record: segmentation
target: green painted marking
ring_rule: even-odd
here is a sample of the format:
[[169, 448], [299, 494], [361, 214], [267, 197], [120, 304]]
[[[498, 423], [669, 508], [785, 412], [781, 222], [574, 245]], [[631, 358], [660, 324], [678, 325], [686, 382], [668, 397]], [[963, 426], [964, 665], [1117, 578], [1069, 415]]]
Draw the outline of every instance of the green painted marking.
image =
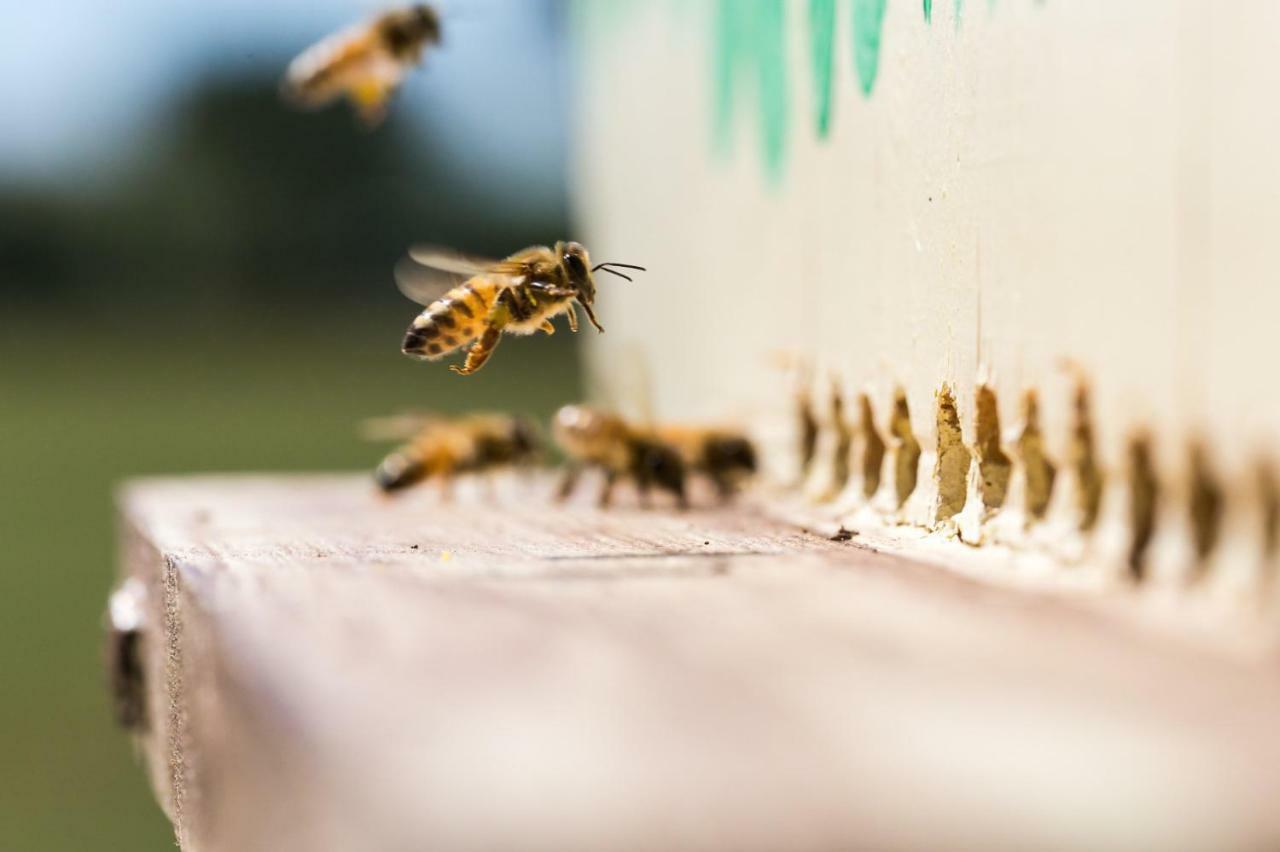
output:
[[809, 0], [809, 24], [811, 68], [813, 77], [816, 129], [820, 139], [829, 136], [833, 95], [834, 51], [836, 5], [835, 0]]
[[779, 176], [782, 170], [788, 112], [785, 37], [785, 0], [756, 0], [761, 10], [756, 29], [756, 49], [761, 108], [761, 129], [767, 167], [772, 175]]
[[873, 89], [878, 71], [882, 29], [885, 10], [887, 0], [853, 0], [853, 28], [855, 65], [863, 95], [869, 97]]
[[714, 116], [716, 145], [723, 152], [730, 147], [734, 117], [745, 92], [755, 95], [759, 108], [759, 131], [767, 171], [774, 180], [780, 177], [784, 162], [787, 117], [789, 111], [785, 43], [785, 0], [717, 0], [714, 20], [715, 52], [715, 97]]
[[735, 69], [739, 48], [731, 0], [719, 0], [716, 6], [713, 25], [715, 50], [714, 59], [714, 135], [716, 146], [722, 153], [727, 152], [731, 141], [734, 92]]
[[[786, 48], [786, 0], [710, 0], [713, 13], [714, 60], [713, 65], [713, 128], [716, 151], [723, 155], [731, 151], [736, 120], [743, 111], [752, 112], [767, 174], [776, 182], [784, 170], [790, 108]], [[809, 61], [814, 104], [813, 120], [819, 139], [830, 136], [834, 103], [835, 34], [838, 0], [807, 0]], [[865, 98], [872, 95], [878, 74], [887, 0], [852, 0], [853, 57], [860, 90]], [[964, 14], [965, 0], [953, 0], [955, 25], [958, 30]], [[925, 24], [931, 25], [933, 0], [921, 0]], [[688, 0], [671, 0], [674, 9], [689, 9]], [[993, 13], [997, 0], [986, 0], [988, 11]], [[1048, 0], [1031, 0], [1037, 6], [1043, 6]]]

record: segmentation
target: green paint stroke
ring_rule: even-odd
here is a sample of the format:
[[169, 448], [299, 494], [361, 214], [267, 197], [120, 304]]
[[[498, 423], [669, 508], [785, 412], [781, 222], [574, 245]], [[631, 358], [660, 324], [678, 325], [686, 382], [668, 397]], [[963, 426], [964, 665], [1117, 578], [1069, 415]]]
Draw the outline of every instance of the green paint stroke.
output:
[[881, 36], [886, 5], [887, 0], [853, 0], [853, 17], [854, 59], [858, 78], [864, 96], [870, 97], [877, 77], [881, 44]]
[[[757, 129], [767, 174], [775, 180], [781, 177], [784, 166], [789, 111], [786, 51], [786, 0], [714, 0], [714, 137], [717, 150], [723, 154], [731, 149], [736, 117], [743, 111], [756, 113]], [[808, 0], [810, 63], [815, 105], [814, 118], [819, 138], [827, 138], [832, 126], [835, 56], [835, 23], [839, 0]], [[877, 79], [887, 0], [852, 0], [854, 64], [863, 97], [870, 97]], [[959, 28], [964, 9], [964, 0], [953, 0], [955, 23]], [[925, 23], [931, 24], [933, 0], [922, 0]], [[997, 0], [987, 0], [989, 10], [994, 10]], [[1032, 0], [1039, 7], [1048, 0]]]
[[834, 54], [836, 6], [835, 0], [809, 0], [809, 23], [811, 67], [813, 79], [816, 127], [819, 138], [827, 138], [830, 130], [833, 94]]
[[758, 125], [766, 169], [772, 178], [780, 177], [784, 162], [788, 105], [785, 41], [785, 0], [717, 0], [714, 25], [715, 43], [715, 137], [718, 149], [725, 151], [730, 147], [735, 116], [746, 94], [753, 94], [759, 106]]
[[735, 92], [734, 82], [740, 47], [736, 32], [737, 26], [730, 0], [718, 0], [713, 23], [714, 55], [714, 136], [717, 149], [724, 153], [730, 148]]

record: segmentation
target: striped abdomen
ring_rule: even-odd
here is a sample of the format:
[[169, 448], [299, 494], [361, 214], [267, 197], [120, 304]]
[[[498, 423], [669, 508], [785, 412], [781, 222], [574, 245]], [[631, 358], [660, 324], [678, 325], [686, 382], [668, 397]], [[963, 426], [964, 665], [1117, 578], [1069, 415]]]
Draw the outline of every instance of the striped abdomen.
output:
[[402, 352], [420, 358], [435, 360], [471, 342], [483, 332], [488, 320], [488, 315], [500, 289], [495, 283], [482, 277], [476, 277], [453, 289], [434, 302], [413, 321], [403, 341]]
[[420, 453], [414, 451], [413, 447], [406, 447], [392, 453], [381, 462], [375, 472], [375, 482], [385, 492], [393, 492], [414, 485], [426, 477], [427, 473], [426, 466]]
[[395, 492], [415, 485], [425, 480], [448, 475], [460, 466], [465, 466], [467, 447], [462, 447], [448, 434], [440, 435], [429, 433], [397, 449], [384, 458], [375, 471], [375, 482], [385, 492]]

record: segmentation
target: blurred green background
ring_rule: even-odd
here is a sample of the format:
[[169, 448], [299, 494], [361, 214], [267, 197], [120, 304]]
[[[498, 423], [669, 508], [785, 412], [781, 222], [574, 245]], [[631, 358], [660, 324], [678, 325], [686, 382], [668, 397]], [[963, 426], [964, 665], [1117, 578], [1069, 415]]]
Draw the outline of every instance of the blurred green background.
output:
[[291, 54], [313, 40], [374, 10], [362, 4], [228, 2], [201, 8], [139, 1], [106, 11], [89, 1], [17, 9], [1, 34], [0, 109], [8, 128], [0, 137], [0, 636], [0, 744], [0, 849], [170, 849], [174, 840], [124, 736], [112, 725], [101, 668], [102, 611], [116, 569], [112, 490], [129, 476], [204, 471], [370, 469], [383, 449], [356, 438], [359, 419], [402, 409], [510, 408], [543, 416], [581, 391], [580, 369], [573, 335], [508, 340], [485, 371], [467, 380], [399, 354], [400, 336], [418, 309], [396, 292], [389, 271], [409, 243], [427, 240], [494, 255], [572, 235], [566, 204], [562, 10], [553, 1], [477, 6], [446, 31], [446, 47], [404, 87], [385, 126], [367, 133], [341, 107], [311, 115], [288, 111], [275, 96], [278, 76]]

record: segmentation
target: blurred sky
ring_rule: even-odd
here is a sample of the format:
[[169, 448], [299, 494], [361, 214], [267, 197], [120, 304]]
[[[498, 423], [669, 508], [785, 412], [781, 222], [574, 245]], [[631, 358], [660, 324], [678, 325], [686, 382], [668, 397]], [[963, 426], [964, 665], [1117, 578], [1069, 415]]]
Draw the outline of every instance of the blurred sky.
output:
[[[162, 121], [167, 103], [202, 78], [219, 75], [281, 74], [291, 56], [328, 33], [368, 17], [388, 5], [363, 0], [163, 0], [22, 2], [6, 0], [1, 14], [5, 50], [0, 51], [0, 185], [60, 183], [65, 188], [99, 185], [146, 151], [133, 144], [150, 123]], [[444, 45], [428, 54], [425, 67], [410, 77], [393, 106], [390, 120], [417, 123], [448, 149], [460, 176], [489, 185], [519, 179], [522, 192], [559, 193], [563, 181], [566, 120], [564, 43], [557, 0], [452, 0], [438, 5], [444, 18]]]

